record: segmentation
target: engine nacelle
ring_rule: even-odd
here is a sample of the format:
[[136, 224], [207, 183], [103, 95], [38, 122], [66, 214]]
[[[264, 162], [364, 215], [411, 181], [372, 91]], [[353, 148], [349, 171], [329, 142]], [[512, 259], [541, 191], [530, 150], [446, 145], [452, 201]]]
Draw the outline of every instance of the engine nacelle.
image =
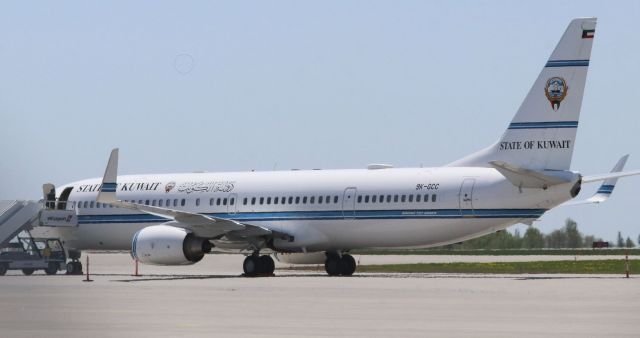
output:
[[211, 251], [212, 245], [208, 239], [198, 237], [189, 231], [184, 229], [166, 225], [157, 225], [143, 228], [134, 235], [132, 242], [132, 257], [142, 263], [160, 265], [186, 265], [195, 263], [201, 260], [205, 254]]

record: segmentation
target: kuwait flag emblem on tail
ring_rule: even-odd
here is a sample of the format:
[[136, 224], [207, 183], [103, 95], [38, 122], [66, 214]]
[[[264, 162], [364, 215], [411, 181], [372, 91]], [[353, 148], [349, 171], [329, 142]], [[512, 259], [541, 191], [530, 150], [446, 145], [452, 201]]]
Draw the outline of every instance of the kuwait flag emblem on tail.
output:
[[583, 30], [582, 37], [584, 39], [593, 39], [594, 37], [595, 30], [594, 29], [591, 29], [587, 30]]

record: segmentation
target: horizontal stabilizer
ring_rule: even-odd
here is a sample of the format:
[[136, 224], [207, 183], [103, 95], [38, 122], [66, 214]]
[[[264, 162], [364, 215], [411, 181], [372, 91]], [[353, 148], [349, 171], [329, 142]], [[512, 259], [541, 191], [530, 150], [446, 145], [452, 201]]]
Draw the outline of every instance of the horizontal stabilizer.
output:
[[611, 195], [617, 182], [618, 178], [628, 176], [640, 174], [640, 171], [622, 173], [629, 155], [624, 155], [617, 163], [609, 174], [589, 176], [583, 178], [583, 183], [586, 183], [600, 181], [604, 181], [595, 194], [591, 197], [585, 200], [565, 203], [564, 205], [571, 205], [594, 204], [605, 202]]
[[558, 173], [563, 173], [554, 171], [554, 175], [542, 171], [532, 170], [509, 164], [502, 161], [491, 161], [489, 163], [514, 185], [520, 188], [536, 188], [545, 189], [551, 186], [570, 182], [572, 178], [558, 176]]

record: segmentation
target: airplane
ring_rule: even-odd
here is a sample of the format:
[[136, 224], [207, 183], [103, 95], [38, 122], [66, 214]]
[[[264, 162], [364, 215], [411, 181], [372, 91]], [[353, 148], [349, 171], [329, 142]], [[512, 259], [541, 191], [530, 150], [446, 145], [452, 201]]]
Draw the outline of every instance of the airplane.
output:
[[[610, 174], [584, 176], [570, 168], [597, 18], [580, 18], [572, 20], [517, 112], [498, 141], [484, 149], [441, 167], [421, 168], [397, 168], [381, 164], [370, 165], [366, 169], [162, 174], [118, 176], [118, 148], [112, 151], [103, 177], [77, 181], [60, 187], [54, 206], [75, 212], [79, 221], [76, 227], [46, 228], [74, 250], [130, 250], [133, 258], [142, 263], [164, 265], [195, 264], [211, 251], [244, 253], [243, 271], [245, 276], [273, 275], [275, 265], [270, 252], [285, 258], [288, 253], [320, 257], [329, 276], [350, 276], [356, 271], [356, 263], [349, 251], [366, 248], [429, 248], [461, 242], [498, 231], [518, 223], [531, 224], [553, 208], [572, 202], [585, 183], [606, 182], [594, 197], [579, 203], [602, 203], [609, 197], [618, 178], [640, 174], [640, 171], [622, 172], [625, 156]], [[81, 269], [81, 265], [72, 265], [67, 270]]]

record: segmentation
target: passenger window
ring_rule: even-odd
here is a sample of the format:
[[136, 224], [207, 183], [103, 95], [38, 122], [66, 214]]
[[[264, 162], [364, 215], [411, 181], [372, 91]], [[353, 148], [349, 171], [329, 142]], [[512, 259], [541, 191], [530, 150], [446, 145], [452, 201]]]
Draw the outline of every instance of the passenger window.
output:
[[417, 194], [416, 197], [416, 202], [421, 202], [421, 196], [423, 195]]
[[315, 200], [315, 198], [316, 197], [312, 196], [310, 198], [310, 204], [314, 204]]
[[170, 207], [171, 203], [170, 205], [170, 199], [167, 199], [166, 202], [166, 207]]
[[210, 204], [210, 206], [213, 206], [214, 204], [214, 198], [210, 198], [210, 202], [209, 200]]
[[432, 202], [436, 202], [436, 194], [432, 194]]
[[256, 201], [256, 197], [252, 197], [251, 200], [251, 205], [255, 205]]
[[358, 196], [357, 201], [358, 203], [362, 203], [362, 196], [360, 196], [362, 195]]
[[138, 200], [138, 204], [142, 204], [141, 205], [143, 204], [143, 200]]
[[330, 196], [325, 196], [325, 203], [328, 204], [330, 203]]
[[198, 206], [200, 205], [200, 198], [197, 198], [195, 203], [197, 207]]
[[173, 206], [176, 207], [178, 206], [178, 199], [174, 199], [173, 202]]
[[246, 196], [243, 200], [243, 205], [247, 205], [248, 200]]
[[270, 205], [271, 203], [271, 197], [267, 197], [267, 205]]
[[299, 204], [300, 202], [300, 198], [298, 195], [295, 199], [295, 204]]
[[88, 201], [84, 201], [83, 209], [84, 208], [88, 208]]
[[163, 205], [164, 200], [158, 200], [158, 206], [160, 207], [164, 206]]
[[390, 203], [392, 198], [392, 197], [391, 195], [387, 195], [386, 200], [387, 203]]
[[373, 195], [371, 201], [372, 203], [376, 203], [377, 201], [377, 195]]
[[279, 199], [278, 197], [274, 197], [274, 204], [276, 204], [277, 206]]
[[90, 208], [94, 208], [94, 201], [91, 201], [90, 204]]
[[306, 196], [304, 196], [302, 200], [303, 204], [306, 204], [307, 202], [308, 197]]
[[281, 197], [281, 202], [279, 203], [284, 205], [286, 201], [286, 198], [285, 197]]
[[365, 203], [369, 203], [369, 195], [365, 195]]
[[235, 198], [231, 198], [230, 201], [230, 205], [234, 205], [235, 203]]
[[338, 198], [338, 196], [334, 196], [334, 204], [337, 203], [338, 203], [339, 196]]
[[429, 194], [424, 194], [424, 202], [429, 202]]
[[414, 198], [413, 194], [412, 194], [408, 196], [408, 202], [413, 202], [413, 196]]
[[322, 204], [323, 202], [323, 196], [319, 196], [318, 199], [318, 204]]
[[186, 202], [185, 198], [184, 200], [183, 198], [181, 201], [181, 206], [185, 206]]
[[217, 204], [218, 206], [221, 205], [221, 198], [217, 198], [216, 202], [216, 206]]
[[226, 206], [228, 201], [227, 197], [226, 199], [225, 197], [223, 200], [223, 205], [225, 205]]
[[288, 204], [293, 204], [293, 197], [289, 196], [291, 197], [288, 197]]
[[145, 203], [145, 205], [150, 205], [150, 200], [146, 200]]
[[401, 198], [401, 202], [403, 202], [403, 204], [406, 200], [406, 195], [402, 195]]
[[394, 195], [394, 202], [397, 203], [399, 199], [399, 196], [398, 195]]

